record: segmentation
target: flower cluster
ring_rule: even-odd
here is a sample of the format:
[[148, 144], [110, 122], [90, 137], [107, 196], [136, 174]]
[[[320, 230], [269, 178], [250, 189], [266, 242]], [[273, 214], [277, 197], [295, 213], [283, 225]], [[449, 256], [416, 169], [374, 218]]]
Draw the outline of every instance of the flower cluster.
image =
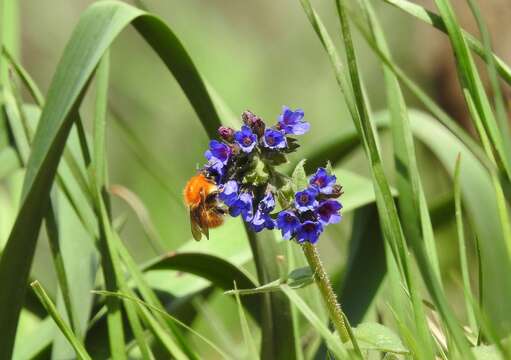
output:
[[[325, 226], [339, 221], [341, 205], [334, 198], [340, 195], [340, 187], [335, 184], [336, 178], [321, 167], [313, 177], [311, 177], [308, 188], [295, 194], [286, 194], [281, 190], [293, 180], [277, 171], [275, 167], [288, 161], [286, 155], [295, 151], [299, 146], [294, 136], [304, 134], [310, 129], [310, 124], [304, 120], [304, 112], [300, 109], [292, 110], [284, 106], [274, 126], [268, 128], [262, 119], [249, 111], [245, 111], [242, 115], [244, 125], [237, 131], [231, 128], [222, 126], [218, 131], [221, 140], [211, 140], [205, 155], [208, 162], [201, 170], [214, 179], [219, 189], [218, 199], [228, 207], [230, 215], [234, 217], [241, 216], [251, 230], [258, 232], [264, 229], [280, 229], [285, 239], [295, 238], [298, 242], [308, 241], [314, 244]], [[276, 212], [276, 201], [278, 197], [280, 205]], [[289, 198], [281, 203], [280, 198], [285, 198]]]
[[342, 205], [336, 200], [342, 193], [341, 187], [336, 184], [336, 179], [335, 175], [330, 175], [325, 168], [319, 168], [315, 174], [309, 180], [309, 185], [306, 189], [296, 192], [291, 206], [278, 214], [277, 219], [277, 228], [281, 230], [284, 239], [290, 239], [294, 238], [299, 243], [306, 242], [315, 243], [327, 225], [337, 223], [341, 220], [340, 212]]

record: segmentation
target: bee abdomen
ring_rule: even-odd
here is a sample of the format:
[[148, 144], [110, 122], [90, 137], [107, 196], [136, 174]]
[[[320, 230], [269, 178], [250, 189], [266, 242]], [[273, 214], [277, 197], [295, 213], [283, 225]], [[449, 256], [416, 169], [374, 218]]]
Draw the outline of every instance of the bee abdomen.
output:
[[214, 212], [209, 212], [205, 218], [207, 227], [209, 228], [213, 228], [218, 227], [223, 224], [224, 218], [223, 220], [223, 216], [218, 214]]

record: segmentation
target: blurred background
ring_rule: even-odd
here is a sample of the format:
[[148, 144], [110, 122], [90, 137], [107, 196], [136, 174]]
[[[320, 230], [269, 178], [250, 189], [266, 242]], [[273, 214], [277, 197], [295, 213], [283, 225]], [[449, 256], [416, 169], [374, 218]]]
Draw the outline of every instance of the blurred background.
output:
[[[298, 1], [146, 0], [149, 10], [164, 19], [182, 41], [204, 78], [235, 114], [249, 109], [271, 123], [276, 120], [282, 105], [304, 108], [306, 120], [312, 124], [310, 133], [300, 139], [303, 147], [297, 157], [320, 142], [354, 129], [327, 59], [305, 16]], [[181, 190], [187, 180], [204, 161], [203, 155], [209, 140], [181, 90], [157, 57], [132, 29], [128, 29], [115, 42], [111, 52], [110, 106], [112, 113], [108, 126], [109, 175], [111, 184], [121, 184], [139, 196], [147, 208], [167, 251], [173, 251], [191, 238], [187, 212], [181, 202]], [[379, 1], [375, 3], [394, 57], [404, 70], [421, 85], [462, 125], [466, 124], [466, 109], [460, 93], [451, 52], [446, 36]], [[20, 60], [45, 93], [66, 43], [81, 14], [93, 1], [77, 0], [21, 0], [20, 23], [21, 39]], [[509, 63], [511, 59], [511, 2], [507, 0], [486, 0], [479, 2], [494, 38], [495, 52]], [[418, 151], [420, 169], [431, 206], [451, 193], [451, 184], [443, 170], [428, 152], [419, 146]], [[132, 211], [121, 201], [114, 201], [114, 214], [126, 214], [127, 220], [122, 234], [135, 258], [141, 262], [155, 256], [154, 251]], [[360, 38], [355, 38], [373, 111], [386, 107], [381, 70], [373, 55]], [[444, 222], [436, 228], [439, 253], [447, 282], [456, 281], [451, 277], [459, 277], [455, 243], [456, 239], [454, 223]], [[327, 265], [345, 260], [344, 252], [350, 231], [350, 218], [331, 228], [319, 246], [325, 250]], [[40, 241], [34, 269], [47, 288], [54, 291], [55, 285], [47, 242]], [[339, 30], [333, 2], [315, 1], [314, 5], [332, 33]], [[367, 162], [358, 150], [341, 166], [362, 175], [368, 175]], [[454, 1], [464, 27], [474, 33], [476, 28], [464, 2]], [[92, 90], [87, 94], [82, 113], [86, 123], [90, 125], [94, 95]], [[388, 149], [389, 136], [383, 134], [382, 141], [386, 164], [391, 175], [392, 163]], [[409, 106], [421, 107], [414, 97], [407, 96]], [[218, 295], [211, 306], [221, 306], [225, 299]], [[432, 8], [432, 1], [421, 1], [420, 5]], [[231, 319], [226, 315], [225, 322], [237, 322], [237, 314]], [[132, 133], [132, 141], [126, 141], [126, 133]], [[218, 241], [212, 230], [210, 242]], [[452, 294], [453, 301], [461, 301], [456, 294]]]

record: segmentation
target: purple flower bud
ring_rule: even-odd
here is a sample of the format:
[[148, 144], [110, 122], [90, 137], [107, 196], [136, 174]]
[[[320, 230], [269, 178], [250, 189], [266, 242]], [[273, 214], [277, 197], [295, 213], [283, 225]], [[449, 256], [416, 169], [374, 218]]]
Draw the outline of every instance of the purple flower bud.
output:
[[263, 120], [259, 117], [251, 112], [247, 110], [242, 113], [242, 119], [245, 124], [250, 127], [255, 134], [259, 137], [262, 137], [266, 126]]
[[234, 136], [235, 130], [229, 127], [221, 126], [218, 129], [218, 133], [221, 138], [227, 142], [231, 143], [234, 139]]
[[306, 241], [310, 242], [312, 244], [316, 243], [319, 237], [323, 230], [323, 227], [320, 222], [310, 221], [308, 220], [299, 226], [296, 232], [296, 238], [299, 243], [302, 243]]

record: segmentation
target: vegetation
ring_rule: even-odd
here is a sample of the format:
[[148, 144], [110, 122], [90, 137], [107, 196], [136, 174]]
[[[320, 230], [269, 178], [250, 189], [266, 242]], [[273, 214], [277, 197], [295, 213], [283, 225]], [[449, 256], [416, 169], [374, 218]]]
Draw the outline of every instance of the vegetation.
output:
[[[302, 135], [305, 129], [285, 131], [282, 124], [269, 129], [273, 138], [245, 151], [231, 166], [234, 172], [246, 165], [250, 170], [235, 178], [233, 186], [273, 186], [278, 210], [300, 218], [303, 211], [316, 211], [321, 202], [304, 210], [294, 194], [309, 186], [307, 176], [330, 176], [343, 186], [327, 193], [309, 188], [313, 200], [330, 201], [336, 212], [340, 195], [342, 219], [298, 219], [322, 227], [313, 236], [274, 221], [275, 199], [254, 196], [249, 199], [265, 206], [263, 227], [247, 219], [240, 205], [220, 198], [246, 220], [229, 218], [224, 226], [209, 230], [210, 240], [183, 240], [180, 230], [188, 210], [179, 204], [159, 226], [148, 202], [140, 199], [130, 188], [110, 182], [107, 123], [116, 123], [119, 137], [129, 145], [137, 164], [176, 201], [181, 189], [174, 189], [179, 152], [165, 157], [152, 149], [150, 140], [131, 128], [110, 100], [110, 79], [117, 60], [112, 45], [125, 28], [134, 28], [172, 75], [192, 107], [208, 138], [219, 140], [218, 129], [238, 129], [243, 125], [216, 90], [204, 80], [191, 54], [170, 25], [137, 1], [136, 7], [116, 0], [97, 1], [85, 10], [70, 37], [45, 95], [19, 60], [18, 1], [0, 0], [0, 107], [0, 359], [107, 359], [191, 359], [238, 358], [289, 359], [335, 358], [510, 359], [511, 299], [511, 130], [502, 87], [511, 85], [511, 68], [492, 52], [491, 37], [475, 0], [467, 0], [479, 29], [481, 40], [461, 29], [450, 0], [435, 0], [438, 15], [406, 0], [383, 0], [384, 4], [401, 10], [399, 16], [432, 26], [449, 40], [475, 136], [458, 125], [394, 60], [373, 1], [332, 0], [336, 23], [327, 27], [309, 0], [298, 2], [332, 69], [353, 128], [297, 150], [295, 139], [283, 135]], [[386, 106], [374, 112], [368, 84], [362, 76], [359, 45], [353, 37], [364, 41], [381, 68]], [[33, 266], [37, 245], [48, 242], [47, 266], [52, 266], [56, 290], [49, 291]], [[435, 196], [435, 181], [428, 177], [424, 158], [431, 170], [448, 176], [447, 196]], [[346, 158], [361, 152], [367, 176], [346, 169]], [[153, 253], [142, 260], [126, 240], [133, 228], [138, 228], [137, 244]], [[201, 130], [183, 122], [187, 137], [181, 148], [192, 145]], [[456, 271], [444, 266], [442, 250], [455, 249]], [[257, 131], [245, 126], [242, 135], [255, 140]], [[83, 112], [84, 99], [93, 103], [93, 112]], [[481, 73], [488, 74], [490, 89], [484, 87]], [[190, 162], [187, 177], [193, 176], [197, 166]], [[305, 117], [313, 129], [316, 121], [305, 111]], [[170, 171], [162, 170], [162, 158], [170, 164]], [[451, 235], [438, 237], [447, 225]], [[476, 58], [483, 60], [484, 68], [476, 67]], [[162, 240], [162, 225], [169, 239]], [[282, 172], [272, 169], [283, 164]]]

